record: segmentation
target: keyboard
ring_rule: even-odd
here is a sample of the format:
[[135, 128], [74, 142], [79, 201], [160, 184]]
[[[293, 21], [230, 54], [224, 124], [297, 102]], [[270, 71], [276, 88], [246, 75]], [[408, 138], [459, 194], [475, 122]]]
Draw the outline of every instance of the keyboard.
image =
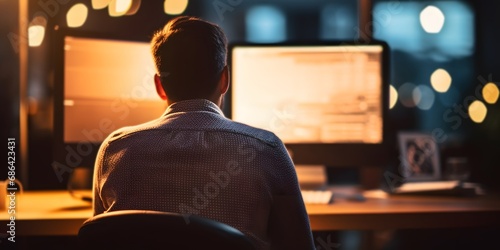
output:
[[331, 203], [332, 199], [332, 191], [326, 190], [301, 190], [302, 196], [305, 204], [327, 204]]

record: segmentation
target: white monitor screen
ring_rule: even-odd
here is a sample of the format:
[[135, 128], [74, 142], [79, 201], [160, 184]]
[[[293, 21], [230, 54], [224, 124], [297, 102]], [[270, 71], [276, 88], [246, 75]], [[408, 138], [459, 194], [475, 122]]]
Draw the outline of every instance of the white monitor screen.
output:
[[383, 99], [382, 86], [383, 76], [382, 61], [383, 45], [343, 45], [277, 46], [241, 45], [232, 47], [231, 55], [232, 91], [231, 101], [232, 119], [253, 126], [272, 131], [286, 143], [351, 143], [376, 144], [383, 142]]
[[155, 73], [155, 69], [151, 55], [149, 43], [76, 37], [65, 37], [64, 60], [64, 142], [100, 142], [113, 131], [121, 127], [139, 124], [160, 117], [166, 107], [166, 103], [157, 96], [154, 85], [153, 77]]

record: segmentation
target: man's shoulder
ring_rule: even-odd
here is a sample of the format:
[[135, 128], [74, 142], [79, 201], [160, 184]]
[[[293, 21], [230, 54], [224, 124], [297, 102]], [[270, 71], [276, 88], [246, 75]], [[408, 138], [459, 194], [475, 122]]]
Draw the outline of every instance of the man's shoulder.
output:
[[109, 134], [109, 136], [105, 139], [104, 143], [109, 143], [125, 138], [129, 137], [132, 135], [137, 134], [143, 131], [148, 131], [156, 129], [158, 126], [158, 122], [157, 120], [153, 120], [142, 124], [132, 126], [128, 126], [120, 128], [116, 130]]
[[250, 137], [258, 140], [270, 146], [275, 147], [276, 147], [282, 144], [281, 140], [272, 132], [245, 124], [229, 120], [230, 126], [228, 126], [228, 130], [231, 132]]
[[173, 122], [154, 120], [140, 125], [124, 127], [114, 131], [109, 135], [105, 141], [106, 144], [129, 138], [137, 142], [137, 140], [147, 140], [152, 136], [157, 136], [157, 134], [152, 131], [156, 131], [160, 133], [170, 132], [195, 131], [201, 131], [221, 133], [227, 133], [239, 136], [252, 138], [271, 147], [277, 147], [282, 145], [282, 141], [273, 133], [267, 130], [258, 128], [245, 124], [233, 121], [226, 118], [216, 117], [211, 122], [194, 124], [191, 119], [189, 123], [184, 123], [183, 121]]

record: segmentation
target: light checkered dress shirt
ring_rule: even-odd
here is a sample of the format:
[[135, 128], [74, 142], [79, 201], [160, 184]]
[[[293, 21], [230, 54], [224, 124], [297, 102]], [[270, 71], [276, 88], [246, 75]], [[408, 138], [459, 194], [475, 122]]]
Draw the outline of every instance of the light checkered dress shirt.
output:
[[207, 100], [200, 99], [177, 102], [171, 105], [160, 118], [141, 125], [123, 128], [112, 133], [102, 144], [96, 160], [94, 179], [94, 215], [109, 211], [133, 209], [162, 211], [186, 214], [194, 214], [216, 220], [235, 227], [247, 235], [259, 249], [268, 249], [290, 240], [300, 249], [313, 249], [313, 244], [309, 223], [301, 195], [294, 166], [283, 144], [273, 133], [226, 119], [218, 106]]

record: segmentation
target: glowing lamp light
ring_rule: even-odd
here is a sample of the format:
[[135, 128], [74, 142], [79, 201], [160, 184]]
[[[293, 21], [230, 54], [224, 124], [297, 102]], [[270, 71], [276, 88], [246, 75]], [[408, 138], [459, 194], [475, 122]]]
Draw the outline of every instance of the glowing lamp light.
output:
[[115, 0], [117, 1], [112, 1], [115, 3], [114, 8], [117, 13], [126, 13], [131, 6], [132, 4], [132, 0]]
[[435, 70], [432, 74], [430, 79], [432, 87], [438, 92], [443, 93], [447, 92], [451, 85], [452, 81], [452, 79], [449, 73], [445, 70], [440, 68], [440, 69]]
[[499, 95], [499, 89], [497, 85], [491, 82], [485, 85], [482, 90], [482, 94], [485, 101], [490, 104], [494, 104], [498, 101]]
[[113, 0], [109, 3], [108, 10], [108, 14], [113, 17], [117, 17], [125, 15], [131, 15], [135, 14], [138, 10], [140, 6], [141, 2], [141, 0]]
[[398, 99], [398, 93], [394, 86], [392, 85], [390, 85], [390, 94], [389, 109], [395, 108], [393, 107], [395, 106]]
[[178, 15], [183, 13], [186, 9], [188, 5], [189, 1], [187, 0], [165, 0], [164, 3], [164, 11], [166, 14], [173, 15]]
[[36, 47], [40, 46], [43, 41], [45, 34], [45, 30], [47, 23], [47, 21], [45, 17], [41, 16], [36, 16], [30, 23], [28, 29], [28, 45], [31, 47]]
[[40, 46], [43, 41], [45, 32], [45, 27], [44, 27], [40, 25], [32, 25], [34, 26], [29, 26], [28, 31], [28, 39], [29, 37], [28, 43], [30, 47], [36, 47]]
[[110, 4], [112, 0], [92, 0], [92, 8], [98, 10], [98, 9], [102, 9], [106, 8]]
[[425, 8], [424, 8], [420, 14], [420, 22], [424, 30], [428, 33], [439, 33], [441, 30], [443, 26], [445, 21], [445, 17], [443, 13], [440, 9], [435, 6], [430, 5]]
[[72, 28], [81, 27], [85, 22], [87, 18], [88, 14], [88, 9], [84, 4], [80, 3], [78, 3], [71, 7], [67, 13], [66, 17], [67, 21], [67, 25]]
[[484, 120], [487, 114], [487, 108], [483, 102], [477, 100], [473, 102], [472, 102], [469, 107], [468, 110], [469, 115], [472, 121], [476, 122], [477, 123], [482, 123]]

